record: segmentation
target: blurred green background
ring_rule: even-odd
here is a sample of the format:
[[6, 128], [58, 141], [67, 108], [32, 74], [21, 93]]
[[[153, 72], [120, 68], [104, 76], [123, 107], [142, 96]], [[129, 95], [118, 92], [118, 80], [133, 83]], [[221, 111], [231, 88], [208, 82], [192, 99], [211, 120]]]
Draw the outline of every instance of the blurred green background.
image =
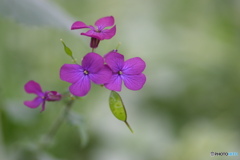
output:
[[[0, 0], [0, 128], [0, 160], [191, 160], [216, 160], [224, 159], [238, 160], [240, 155], [235, 157], [211, 157], [209, 152], [240, 152], [240, 44], [240, 0], [100, 0]], [[125, 55], [126, 59], [139, 56], [146, 61], [147, 67], [144, 72], [148, 79], [143, 89], [137, 92], [124, 88], [121, 94], [128, 113], [128, 120], [135, 132], [133, 135], [125, 125], [114, 117], [109, 109], [108, 102], [109, 91], [94, 85], [87, 96], [77, 101], [73, 107], [75, 114], [74, 123], [67, 121], [63, 124], [57, 133], [50, 147], [41, 150], [36, 147], [40, 139], [49, 129], [64, 107], [63, 102], [48, 103], [45, 111], [40, 113], [41, 108], [30, 109], [23, 105], [23, 101], [33, 99], [33, 95], [26, 94], [23, 87], [27, 81], [34, 80], [41, 84], [43, 90], [56, 90], [60, 92], [65, 92], [70, 84], [59, 80], [59, 69], [65, 63], [71, 63], [71, 59], [64, 53], [63, 47], [59, 39], [63, 39], [72, 50], [79, 62], [86, 53], [90, 52], [89, 43], [90, 38], [78, 35], [84, 30], [70, 31], [70, 26], [74, 21], [79, 20], [91, 25], [99, 18], [110, 15], [114, 16], [117, 27], [117, 35], [110, 40], [102, 41], [96, 51], [102, 55], [115, 48], [121, 41], [119, 52]]]

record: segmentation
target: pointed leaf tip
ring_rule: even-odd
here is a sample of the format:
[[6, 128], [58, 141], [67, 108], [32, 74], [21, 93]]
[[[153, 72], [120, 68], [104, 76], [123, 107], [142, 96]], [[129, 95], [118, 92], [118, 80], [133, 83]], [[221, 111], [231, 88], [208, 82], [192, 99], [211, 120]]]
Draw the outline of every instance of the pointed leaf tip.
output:
[[131, 127], [127, 121], [124, 121], [127, 126], [132, 133], [134, 133], [134, 132]]
[[62, 39], [59, 40], [62, 42], [62, 43], [64, 47], [65, 53], [71, 57], [72, 57], [72, 52], [70, 48], [66, 46], [66, 45]]

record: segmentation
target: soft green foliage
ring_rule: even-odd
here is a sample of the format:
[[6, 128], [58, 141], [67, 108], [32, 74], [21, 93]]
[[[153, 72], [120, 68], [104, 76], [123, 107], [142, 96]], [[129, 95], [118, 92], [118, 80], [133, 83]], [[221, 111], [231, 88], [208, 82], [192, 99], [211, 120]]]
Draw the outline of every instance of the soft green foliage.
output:
[[74, 112], [70, 112], [70, 113], [67, 118], [68, 121], [71, 125], [76, 126], [79, 134], [79, 138], [81, 143], [81, 146], [84, 147], [87, 145], [88, 141], [88, 135], [87, 133], [85, 124], [83, 116], [80, 115]]
[[[29, 0], [2, 0], [0, 6], [0, 45], [0, 160], [116, 160], [120, 159], [129, 160], [214, 160], [226, 159], [230, 157], [210, 157], [210, 151], [240, 151], [240, 129], [239, 125], [240, 105], [240, 77], [239, 16], [240, 6], [238, 0], [219, 1], [199, 0], [118, 0], [114, 1], [106, 0], [100, 1], [56, 0], [49, 1]], [[92, 86], [92, 92], [81, 100], [77, 100], [72, 109], [81, 115], [80, 119], [74, 117], [70, 124], [65, 122], [54, 138], [53, 143], [48, 149], [40, 150], [35, 148], [42, 135], [46, 133], [61, 112], [64, 106], [61, 102], [48, 104], [43, 114], [38, 109], [32, 110], [21, 104], [25, 100], [30, 100], [33, 96], [26, 94], [23, 89], [23, 85], [31, 79], [39, 82], [45, 90], [56, 90], [64, 93], [70, 85], [59, 79], [59, 69], [65, 63], [71, 63], [64, 53], [63, 47], [59, 39], [63, 39], [73, 52], [75, 57], [79, 59], [86, 53], [91, 52], [88, 46], [90, 38], [79, 35], [80, 30], [70, 31], [71, 23], [77, 20], [83, 21], [87, 24], [93, 24], [96, 18], [112, 15], [116, 18], [117, 36], [108, 41], [102, 41], [96, 51], [102, 55], [115, 48], [118, 42], [123, 42], [118, 51], [124, 54], [126, 58], [138, 56], [146, 60], [147, 67], [145, 73], [147, 77], [147, 83], [141, 91], [135, 92], [123, 89], [121, 95], [128, 110], [128, 119], [134, 127], [135, 134], [131, 134], [122, 123], [112, 116], [108, 103], [109, 92], [103, 88], [95, 85]], [[79, 132], [79, 128], [83, 128], [84, 134]], [[87, 134], [85, 147], [84, 144], [85, 133]], [[239, 155], [230, 159], [239, 159]], [[48, 1], [52, 5], [45, 5]], [[36, 5], [31, 3], [44, 3]], [[79, 127], [75, 126], [80, 121]]]

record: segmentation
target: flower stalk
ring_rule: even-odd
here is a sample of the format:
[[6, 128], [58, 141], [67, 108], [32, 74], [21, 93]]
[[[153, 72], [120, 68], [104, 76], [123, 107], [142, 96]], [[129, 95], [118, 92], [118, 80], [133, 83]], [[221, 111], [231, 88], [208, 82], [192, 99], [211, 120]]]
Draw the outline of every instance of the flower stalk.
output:
[[68, 115], [70, 111], [75, 100], [76, 99], [72, 96], [70, 97], [71, 99], [66, 103], [66, 107], [65, 105], [63, 112], [61, 114], [56, 120], [53, 124], [49, 131], [44, 135], [41, 142], [40, 143], [40, 148], [44, 148], [48, 146], [59, 129]]

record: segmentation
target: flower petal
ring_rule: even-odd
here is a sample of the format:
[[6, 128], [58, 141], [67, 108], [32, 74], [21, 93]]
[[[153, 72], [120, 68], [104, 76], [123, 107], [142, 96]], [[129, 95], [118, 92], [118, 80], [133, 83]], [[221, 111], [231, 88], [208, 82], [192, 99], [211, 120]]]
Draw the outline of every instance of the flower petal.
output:
[[24, 88], [26, 92], [31, 94], [31, 93], [35, 94], [39, 96], [44, 96], [44, 93], [43, 93], [40, 85], [36, 82], [32, 80], [31, 80], [25, 84]]
[[96, 38], [100, 40], [103, 40], [104, 39], [102, 33], [101, 32], [97, 32], [93, 30], [89, 30], [85, 33], [81, 33], [81, 35], [88, 36], [89, 37]]
[[99, 37], [103, 40], [104, 39], [111, 39], [116, 33], [116, 26], [115, 26], [110, 29], [106, 29], [101, 31], [101, 37]]
[[88, 76], [83, 76], [80, 80], [75, 83], [72, 84], [69, 88], [70, 91], [73, 95], [83, 97], [81, 96], [85, 96], [89, 91], [91, 87], [91, 85], [90, 80]]
[[87, 54], [83, 57], [82, 64], [83, 69], [88, 71], [90, 73], [96, 73], [100, 70], [101, 70], [104, 65], [104, 61], [103, 57], [96, 53], [92, 52], [91, 52]]
[[80, 21], [77, 21], [73, 23], [71, 27], [71, 30], [80, 29], [85, 28], [89, 28], [89, 26], [88, 26], [84, 23]]
[[146, 76], [144, 74], [141, 74], [137, 75], [124, 75], [122, 76], [123, 78], [124, 83], [127, 88], [131, 90], [140, 90], [142, 88], [146, 81]]
[[122, 69], [124, 65], [124, 56], [116, 52], [112, 52], [112, 51], [110, 52], [104, 56], [105, 60], [105, 61], [107, 64], [111, 69], [114, 73], [116, 73], [121, 70], [122, 70]]
[[89, 77], [94, 83], [99, 84], [103, 84], [108, 83], [112, 75], [112, 70], [106, 65], [104, 65], [104, 66], [100, 71], [95, 74], [89, 74]]
[[99, 27], [98, 28], [98, 30], [101, 30], [105, 28], [106, 27], [113, 26], [115, 22], [114, 21], [114, 17], [112, 16], [106, 16], [108, 17], [104, 17], [99, 19], [95, 22], [95, 26]]
[[116, 33], [116, 26], [115, 26], [110, 29], [105, 29], [99, 32], [97, 32], [94, 30], [89, 30], [85, 33], [81, 33], [81, 35], [84, 35], [90, 37], [100, 39], [98, 40], [111, 39]]
[[24, 101], [24, 105], [25, 105], [30, 108], [36, 108], [45, 100], [41, 99], [43, 98], [39, 96], [35, 98], [31, 101]]
[[135, 57], [135, 58], [128, 59], [128, 60], [124, 62], [124, 66], [122, 70], [123, 73], [126, 74], [139, 74], [143, 72], [146, 66], [145, 62], [140, 58], [139, 57]]
[[121, 76], [120, 76], [117, 74], [113, 74], [109, 82], [110, 83], [108, 83], [104, 85], [107, 89], [117, 91], [121, 91], [122, 85], [122, 80]]
[[60, 72], [60, 76], [61, 80], [71, 83], [75, 83], [76, 82], [84, 76], [84, 75], [83, 71], [82, 66], [81, 66], [77, 64], [65, 64], [61, 67]]

